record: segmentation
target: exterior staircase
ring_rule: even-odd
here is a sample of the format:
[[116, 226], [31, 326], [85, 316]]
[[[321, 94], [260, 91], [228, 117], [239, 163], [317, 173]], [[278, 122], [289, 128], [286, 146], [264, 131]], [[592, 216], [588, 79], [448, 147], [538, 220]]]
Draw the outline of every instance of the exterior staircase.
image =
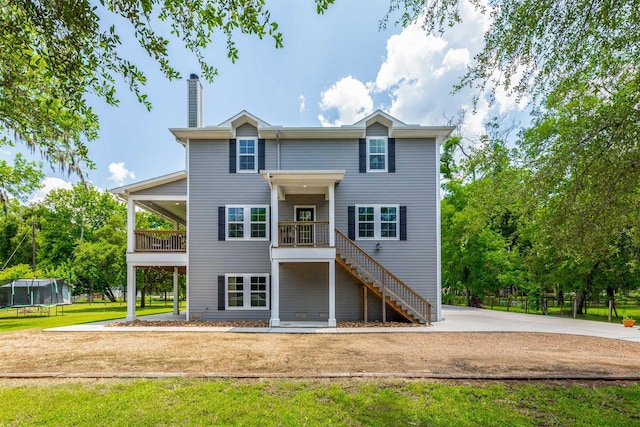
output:
[[[370, 291], [384, 302], [385, 306], [389, 307], [409, 321], [415, 323], [431, 324], [432, 314], [432, 304], [417, 293], [364, 251], [345, 235], [336, 229], [336, 262]], [[383, 311], [383, 321], [386, 321], [385, 309]]]

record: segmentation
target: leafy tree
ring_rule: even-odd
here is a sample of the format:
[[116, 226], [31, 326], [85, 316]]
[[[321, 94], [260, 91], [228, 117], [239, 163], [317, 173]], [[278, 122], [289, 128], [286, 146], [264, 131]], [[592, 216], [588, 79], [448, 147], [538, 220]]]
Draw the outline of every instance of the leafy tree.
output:
[[96, 233], [109, 222], [113, 215], [125, 216], [125, 207], [108, 194], [91, 187], [86, 188], [80, 184], [76, 184], [71, 190], [59, 189], [50, 192], [38, 206], [37, 211], [39, 219], [40, 231], [38, 235], [39, 248], [38, 255], [38, 261], [43, 262], [45, 266], [55, 266], [73, 258], [74, 248], [84, 241], [93, 242], [97, 240]]
[[31, 227], [31, 219], [27, 216], [29, 211], [25, 209], [21, 209], [16, 211], [11, 211], [8, 215], [0, 216], [0, 268], [20, 264], [31, 264], [32, 260]]
[[0, 202], [5, 216], [8, 215], [8, 203], [11, 198], [16, 198], [24, 202], [29, 195], [36, 189], [40, 187], [40, 183], [44, 176], [41, 163], [32, 162], [25, 160], [19, 152], [15, 157], [13, 166], [9, 165], [5, 160], [0, 160]]
[[137, 287], [141, 294], [140, 307], [145, 309], [146, 305], [145, 296], [158, 286], [171, 282], [173, 276], [173, 272], [157, 268], [138, 268], [136, 277]]
[[32, 271], [31, 265], [25, 264], [19, 264], [12, 267], [0, 271], [0, 283], [3, 284], [10, 281], [19, 279], [24, 278], [40, 278], [44, 277], [44, 273], [40, 270]]
[[[170, 40], [179, 43], [195, 55], [206, 78], [212, 80], [217, 70], [205, 58], [204, 50], [217, 39], [215, 33], [220, 32], [230, 59], [234, 62], [240, 55], [232, 37], [238, 32], [262, 38], [269, 35], [277, 47], [283, 46], [283, 37], [276, 22], [272, 21], [264, 0], [219, 0], [197, 1], [126, 0], [74, 1], [40, 0], [0, 0], [0, 145], [20, 140], [33, 149], [39, 149], [51, 164], [83, 177], [85, 168], [92, 167], [86, 142], [96, 139], [99, 122], [87, 100], [90, 94], [96, 95], [112, 105], [117, 105], [116, 84], [121, 79], [144, 105], [151, 108], [143, 89], [147, 79], [134, 60], [121, 54], [122, 42], [119, 29], [124, 25], [131, 29], [140, 46], [158, 65], [162, 73], [169, 79], [179, 78], [179, 74], [169, 61]], [[334, 0], [315, 0], [318, 13], [322, 13]], [[158, 31], [159, 23], [166, 22], [170, 35]]]

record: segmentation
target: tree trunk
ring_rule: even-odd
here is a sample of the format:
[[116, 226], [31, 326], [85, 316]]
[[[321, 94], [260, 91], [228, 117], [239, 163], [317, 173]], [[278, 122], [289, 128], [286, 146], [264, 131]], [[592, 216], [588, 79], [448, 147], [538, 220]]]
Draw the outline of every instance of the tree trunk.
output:
[[88, 298], [88, 302], [89, 304], [93, 303], [93, 291], [94, 287], [93, 284], [93, 280], [89, 280], [89, 287]]
[[107, 283], [105, 286], [105, 294], [110, 301], [112, 302], [116, 302], [116, 299], [111, 289]]
[[615, 303], [615, 291], [613, 287], [611, 286], [607, 286], [606, 291], [608, 301], [612, 302], [611, 306], [613, 311], [615, 315], [615, 317], [618, 317], [618, 315]]
[[558, 307], [562, 307], [564, 304], [564, 297], [563, 290], [561, 289], [559, 289], [557, 293], [557, 303]]
[[145, 296], [145, 286], [142, 286], [140, 290], [141, 294], [141, 299], [140, 308], [144, 308], [146, 307]]
[[576, 308], [576, 313], [579, 314], [587, 314], [583, 312], [587, 295], [585, 290], [582, 290], [577, 293], [576, 294], [575, 300]]

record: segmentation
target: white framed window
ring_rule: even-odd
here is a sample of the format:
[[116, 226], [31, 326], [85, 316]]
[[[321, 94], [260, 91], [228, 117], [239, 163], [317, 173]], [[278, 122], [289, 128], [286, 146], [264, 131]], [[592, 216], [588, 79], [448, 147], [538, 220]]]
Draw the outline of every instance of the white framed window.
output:
[[356, 205], [356, 237], [359, 241], [368, 239], [373, 240], [399, 240], [400, 226], [400, 209], [399, 205]]
[[260, 205], [254, 206], [246, 205], [226, 205], [226, 240], [269, 240], [269, 209], [268, 205]]
[[233, 310], [240, 309], [245, 310], [249, 309], [254, 310], [269, 310], [269, 274], [257, 274], [252, 273], [248, 274], [225, 274], [225, 296], [226, 294], [225, 307], [228, 310]]
[[258, 144], [257, 138], [237, 138], [237, 172], [256, 172], [258, 164], [257, 158]]
[[386, 172], [388, 169], [388, 139], [385, 137], [369, 137], [367, 140], [367, 172]]

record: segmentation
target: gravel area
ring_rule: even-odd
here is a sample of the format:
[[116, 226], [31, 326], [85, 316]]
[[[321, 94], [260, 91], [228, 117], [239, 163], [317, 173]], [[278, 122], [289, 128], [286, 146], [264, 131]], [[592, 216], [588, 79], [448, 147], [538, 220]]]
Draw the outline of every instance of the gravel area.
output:
[[[105, 327], [227, 327], [250, 328], [266, 328], [270, 326], [268, 321], [197, 321], [178, 321], [174, 320], [166, 321], [154, 321], [135, 319], [136, 320], [108, 323]], [[387, 327], [426, 327], [423, 325], [414, 323], [396, 322], [388, 322], [384, 323], [380, 322], [343, 321], [338, 321], [336, 327], [341, 328]]]
[[187, 375], [288, 376], [295, 377], [354, 374], [359, 375], [373, 374], [395, 376], [406, 375], [497, 378], [506, 377], [532, 378], [586, 376], [597, 378], [620, 375], [640, 377], [640, 343], [592, 337], [539, 333], [494, 332], [476, 333], [420, 333], [348, 334], [251, 334], [203, 332], [59, 332], [28, 330], [0, 334], [0, 376], [43, 373], [69, 375], [85, 373], [131, 375], [183, 373]]

